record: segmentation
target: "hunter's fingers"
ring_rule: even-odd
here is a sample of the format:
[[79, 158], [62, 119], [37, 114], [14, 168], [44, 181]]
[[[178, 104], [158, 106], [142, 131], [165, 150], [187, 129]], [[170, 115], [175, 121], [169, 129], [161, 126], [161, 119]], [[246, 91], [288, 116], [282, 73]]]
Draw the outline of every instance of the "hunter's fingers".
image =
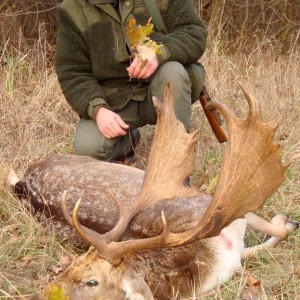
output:
[[140, 63], [140, 61], [138, 57], [136, 57], [131, 64], [127, 69], [128, 73], [130, 77], [134, 77], [134, 73], [137, 67]]
[[[118, 125], [123, 131], [128, 129], [129, 128], [129, 124], [128, 126], [119, 115], [118, 116], [117, 114], [115, 119]], [[126, 132], [125, 133], [126, 135]]]

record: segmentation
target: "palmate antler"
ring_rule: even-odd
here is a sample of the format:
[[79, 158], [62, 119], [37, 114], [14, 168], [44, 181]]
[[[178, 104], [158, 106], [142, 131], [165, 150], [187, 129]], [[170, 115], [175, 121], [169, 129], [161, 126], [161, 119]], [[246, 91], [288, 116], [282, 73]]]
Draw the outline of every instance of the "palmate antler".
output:
[[210, 107], [217, 107], [223, 115], [227, 124], [229, 137], [215, 193], [212, 201], [205, 214], [196, 227], [184, 232], [174, 234], [169, 231], [167, 222], [162, 211], [163, 230], [161, 234], [155, 237], [145, 239], [116, 242], [126, 229], [132, 218], [142, 210], [158, 202], [173, 198], [196, 196], [197, 190], [193, 188], [183, 187], [183, 180], [192, 172], [195, 159], [195, 133], [187, 134], [184, 127], [176, 118], [173, 111], [173, 101], [169, 86], [167, 86], [162, 104], [158, 99], [154, 99], [158, 115], [157, 126], [142, 187], [138, 196], [130, 204], [125, 205], [116, 200], [120, 210], [120, 216], [117, 225], [108, 233], [101, 235], [79, 224], [77, 217], [78, 213], [79, 203], [75, 206], [72, 221], [66, 210], [65, 199], [63, 203], [63, 210], [66, 218], [83, 238], [97, 248], [100, 256], [112, 262], [126, 253], [149, 249], [182, 245], [197, 239], [207, 238], [218, 234], [223, 227], [250, 211], [256, 210], [263, 205], [266, 199], [276, 191], [284, 179], [284, 172], [287, 167], [281, 164], [281, 147], [272, 140], [277, 127], [275, 123], [262, 124], [259, 103], [242, 88], [249, 105], [249, 116], [244, 120], [237, 118], [231, 110], [221, 103], [210, 103]]

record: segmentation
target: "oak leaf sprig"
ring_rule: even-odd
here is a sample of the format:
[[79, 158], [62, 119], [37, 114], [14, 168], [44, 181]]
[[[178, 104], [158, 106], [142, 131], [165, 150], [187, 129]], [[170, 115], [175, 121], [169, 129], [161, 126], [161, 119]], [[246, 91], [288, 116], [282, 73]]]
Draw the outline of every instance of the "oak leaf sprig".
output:
[[137, 25], [135, 19], [131, 18], [128, 23], [127, 27], [125, 28], [125, 32], [130, 41], [130, 45], [133, 51], [134, 57], [138, 56], [144, 61], [153, 59], [155, 55], [162, 55], [160, 48], [162, 47], [162, 44], [157, 44], [155, 41], [151, 40], [149, 36], [154, 32], [154, 26], [152, 22], [152, 18], [150, 18], [145, 26], [141, 25]]

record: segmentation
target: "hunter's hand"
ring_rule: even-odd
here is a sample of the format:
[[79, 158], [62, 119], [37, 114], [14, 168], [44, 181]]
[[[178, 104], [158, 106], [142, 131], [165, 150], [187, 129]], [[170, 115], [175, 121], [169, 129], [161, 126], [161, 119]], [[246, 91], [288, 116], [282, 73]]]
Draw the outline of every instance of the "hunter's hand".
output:
[[144, 60], [144, 61], [138, 56], [134, 59], [129, 68], [127, 68], [128, 73], [130, 77], [134, 78], [143, 79], [147, 79], [156, 71], [158, 67], [158, 62], [156, 54], [151, 60]]
[[130, 127], [126, 124], [119, 115], [108, 109], [104, 107], [100, 107], [97, 112], [96, 115], [96, 121], [99, 131], [103, 134], [105, 138], [109, 139], [114, 138], [118, 136], [122, 136], [127, 134], [126, 130]]

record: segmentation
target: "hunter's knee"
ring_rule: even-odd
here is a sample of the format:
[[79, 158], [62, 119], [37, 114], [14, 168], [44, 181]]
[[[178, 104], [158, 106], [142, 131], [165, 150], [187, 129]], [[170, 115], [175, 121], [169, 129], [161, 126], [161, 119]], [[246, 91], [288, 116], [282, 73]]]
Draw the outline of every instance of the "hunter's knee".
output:
[[183, 85], [191, 85], [191, 84], [188, 73], [185, 68], [181, 63], [175, 61], [171, 61], [162, 65], [157, 71], [157, 76], [159, 77], [160, 81], [170, 82], [171, 84], [171, 88], [174, 87], [179, 87]]
[[77, 155], [83, 155], [92, 157], [96, 159], [106, 161], [111, 159], [111, 153], [114, 151], [115, 141], [106, 139], [100, 132], [96, 124], [93, 120], [81, 120], [77, 126], [76, 132], [74, 138], [73, 146]]

